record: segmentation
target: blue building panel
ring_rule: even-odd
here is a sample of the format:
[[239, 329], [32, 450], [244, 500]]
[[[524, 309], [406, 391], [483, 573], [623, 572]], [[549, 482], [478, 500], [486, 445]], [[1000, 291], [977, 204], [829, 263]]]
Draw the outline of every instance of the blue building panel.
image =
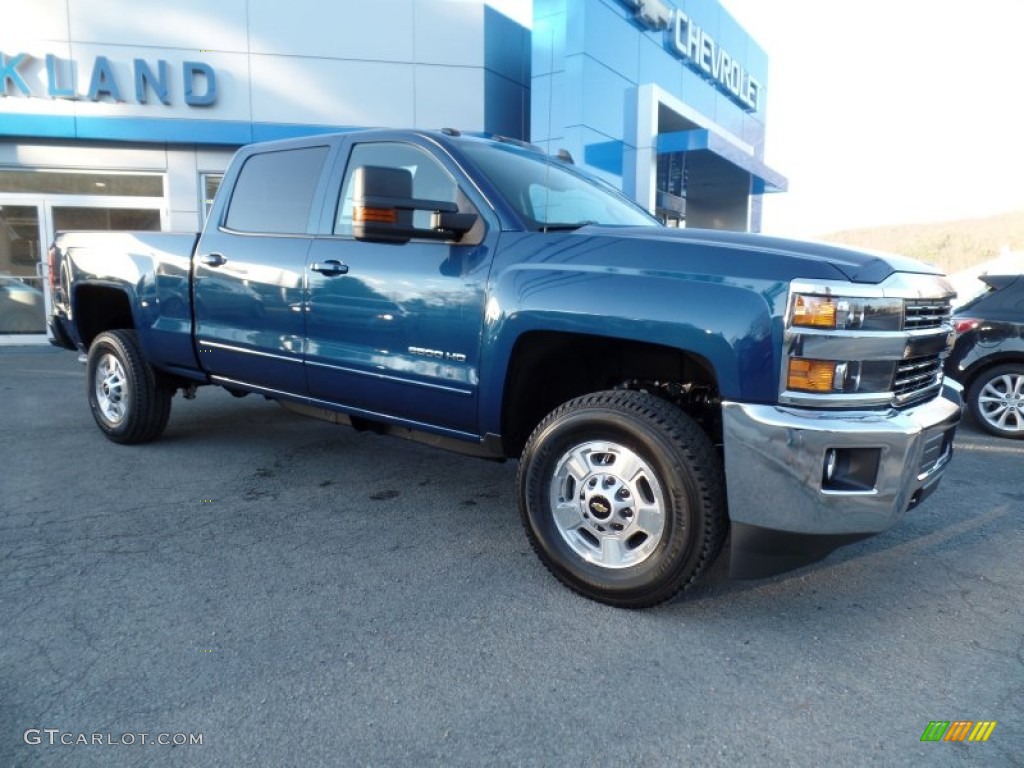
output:
[[682, 85], [678, 97], [686, 104], [713, 121], [716, 119], [717, 93], [707, 82], [707, 81], [690, 68], [683, 66], [680, 74]]
[[683, 99], [683, 69], [680, 65], [679, 60], [670, 54], [661, 43], [653, 35], [645, 34], [641, 40], [639, 54], [639, 70], [641, 75], [637, 78], [637, 82], [654, 82], [659, 84], [677, 98]]
[[738, 138], [743, 136], [745, 128], [754, 121], [735, 104], [732, 99], [716, 91], [714, 92], [715, 106], [713, 114], [714, 122], [725, 131]]
[[536, 78], [554, 71], [564, 71], [565, 51], [566, 16], [564, 12], [535, 20], [532, 32], [532, 48], [531, 65], [532, 77]]
[[557, 14], [564, 14], [566, 11], [566, 7], [568, 0], [533, 0], [533, 19], [535, 26], [538, 21]]
[[597, 141], [584, 144], [583, 163], [615, 177], [614, 183], [619, 186], [624, 170], [624, 162], [627, 146], [621, 141]]
[[566, 103], [565, 86], [566, 72], [559, 72], [554, 74], [534, 78], [531, 93], [531, 117], [529, 138], [533, 143], [544, 144], [548, 140], [564, 139], [564, 131], [567, 124], [565, 109]]
[[679, 0], [674, 4], [683, 11], [711, 36], [717, 39], [720, 29], [720, 17], [725, 12], [717, 0]]
[[602, 0], [583, 0], [584, 4], [582, 29], [583, 29], [582, 51], [588, 56], [598, 61], [631, 83], [637, 83], [639, 76], [639, 51], [641, 31], [625, 20], [621, 11], [616, 12]]
[[484, 14], [484, 66], [486, 70], [494, 72], [519, 85], [528, 87], [530, 83], [531, 44], [530, 31], [489, 6], [485, 6], [483, 10]]
[[[574, 126], [567, 129], [564, 144], [559, 146], [552, 142], [552, 150], [556, 152], [563, 148], [570, 152], [576, 164], [585, 166], [589, 171], [616, 187], [621, 188], [623, 172], [623, 159], [624, 155], [622, 142], [586, 126]], [[590, 160], [598, 160], [591, 164]]]
[[588, 56], [582, 58], [582, 107], [581, 124], [613, 139], [622, 140], [624, 136], [623, 113], [630, 107], [629, 96], [633, 83], [600, 62]]
[[528, 88], [522, 84], [516, 83], [494, 72], [488, 70], [484, 71], [484, 120], [485, 130], [491, 133], [517, 138], [526, 138], [529, 127], [530, 97]]

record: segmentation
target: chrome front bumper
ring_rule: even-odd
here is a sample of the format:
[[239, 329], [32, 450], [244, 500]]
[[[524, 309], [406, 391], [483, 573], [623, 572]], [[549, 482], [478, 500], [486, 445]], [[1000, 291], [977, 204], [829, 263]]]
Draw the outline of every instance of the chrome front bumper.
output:
[[[938, 398], [904, 410], [870, 411], [831, 411], [723, 402], [723, 423], [728, 502], [733, 532], [733, 574], [745, 577], [757, 577], [789, 569], [820, 558], [842, 543], [886, 530], [936, 487], [951, 456], [953, 438], [963, 407], [961, 386], [948, 378]], [[877, 449], [878, 464], [874, 482], [855, 490], [830, 490], [825, 487], [826, 457], [830, 449]], [[750, 553], [761, 563], [754, 568], [743, 562]], [[765, 567], [774, 559], [790, 563], [784, 567]]]

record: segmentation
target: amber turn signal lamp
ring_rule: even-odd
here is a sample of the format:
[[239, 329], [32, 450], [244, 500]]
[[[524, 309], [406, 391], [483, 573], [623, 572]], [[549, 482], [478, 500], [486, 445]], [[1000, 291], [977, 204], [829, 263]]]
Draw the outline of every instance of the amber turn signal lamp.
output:
[[817, 392], [832, 392], [836, 368], [836, 362], [797, 358], [789, 360], [787, 384], [787, 389]]
[[356, 207], [353, 211], [353, 219], [357, 222], [371, 222], [393, 224], [397, 223], [397, 211], [394, 209], [385, 209], [365, 207]]
[[793, 313], [793, 325], [811, 327], [836, 328], [836, 304], [834, 299], [829, 297], [798, 294], [795, 298]]

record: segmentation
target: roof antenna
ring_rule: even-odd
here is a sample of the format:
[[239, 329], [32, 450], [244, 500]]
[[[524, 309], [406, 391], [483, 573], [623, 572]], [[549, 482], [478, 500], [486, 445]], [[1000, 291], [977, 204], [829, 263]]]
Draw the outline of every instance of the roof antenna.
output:
[[574, 160], [571, 154], [568, 150], [564, 148], [560, 148], [556, 155], [557, 158], [569, 164], [574, 164]]
[[[553, 106], [554, 78], [554, 53], [555, 41], [552, 37], [549, 57], [548, 84], [549, 95], [547, 120], [548, 124], [546, 141], [544, 187], [544, 198], [543, 209], [545, 218], [541, 231], [548, 232], [547, 226], [550, 222], [548, 218], [550, 198], [550, 186], [549, 182], [551, 165], [550, 154], [552, 142]], [[538, 213], [535, 207], [534, 214]]]

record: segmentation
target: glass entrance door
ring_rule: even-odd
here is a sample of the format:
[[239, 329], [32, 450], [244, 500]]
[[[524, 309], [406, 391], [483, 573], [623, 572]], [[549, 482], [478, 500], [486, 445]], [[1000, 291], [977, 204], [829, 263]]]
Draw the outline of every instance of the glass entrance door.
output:
[[43, 219], [41, 206], [37, 204], [14, 204], [0, 203], [0, 335], [28, 335], [45, 333], [45, 300], [40, 267], [42, 254], [43, 231]]
[[45, 341], [45, 322], [49, 299], [46, 287], [46, 251], [57, 231], [84, 230], [161, 230], [167, 222], [163, 174], [98, 171], [0, 168], [0, 342]]
[[116, 199], [85, 196], [64, 197], [39, 195], [11, 196], [0, 194], [0, 342], [19, 342], [37, 338], [45, 342], [45, 318], [49, 308], [49, 296], [46, 290], [46, 251], [58, 231], [90, 230], [117, 231], [159, 231], [163, 228], [164, 214], [161, 200]]

